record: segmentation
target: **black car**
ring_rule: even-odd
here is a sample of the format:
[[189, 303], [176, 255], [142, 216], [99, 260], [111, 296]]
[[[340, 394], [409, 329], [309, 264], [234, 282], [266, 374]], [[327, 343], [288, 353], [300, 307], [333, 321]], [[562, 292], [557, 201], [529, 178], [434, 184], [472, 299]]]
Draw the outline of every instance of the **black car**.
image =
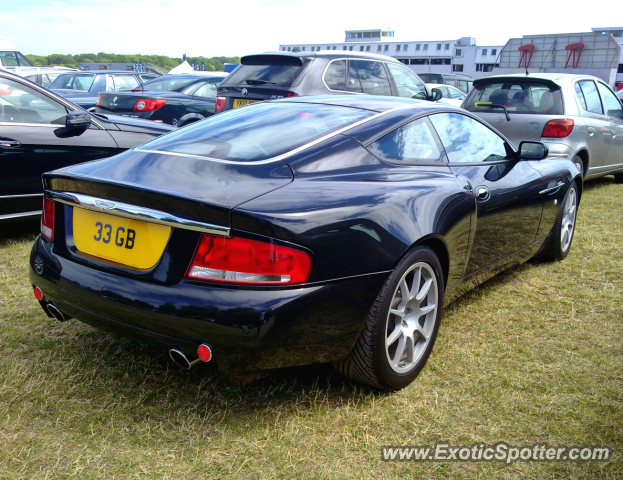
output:
[[394, 58], [382, 55], [349, 51], [323, 51], [315, 53], [307, 52], [279, 52], [242, 56], [241, 63], [221, 84], [218, 89], [215, 112], [219, 112], [264, 100], [313, 95], [340, 94], [363, 94], [393, 96], [435, 101], [442, 97], [438, 92], [430, 91], [422, 80], [410, 69]]
[[150, 122], [117, 117], [96, 116], [86, 112], [65, 99], [22, 77], [8, 72], [0, 72], [0, 185], [0, 222], [41, 214], [43, 189], [40, 177], [44, 172], [87, 161], [111, 156], [173, 130], [171, 127]]
[[318, 96], [259, 103], [217, 115], [116, 156], [44, 175], [46, 194], [41, 236], [35, 241], [30, 260], [30, 280], [45, 311], [61, 320], [74, 317], [89, 324], [169, 346], [172, 359], [186, 367], [214, 358], [223, 372], [232, 373], [333, 361], [344, 375], [379, 388], [396, 389], [408, 385], [424, 366], [437, 336], [443, 305], [501, 271], [537, 255], [552, 259], [565, 259], [570, 249], [582, 186], [580, 173], [571, 161], [548, 160], [544, 144], [526, 141], [517, 150], [491, 127], [464, 110], [441, 104], [387, 97], [361, 96]]
[[158, 75], [154, 74], [125, 71], [89, 71], [87, 72], [72, 72], [63, 74], [59, 76], [49, 84], [47, 88], [68, 99], [77, 105], [85, 109], [95, 108], [99, 92], [115, 92], [131, 90], [137, 88], [142, 88], [142, 85], [149, 81], [158, 77]]
[[228, 75], [222, 72], [198, 72], [194, 73], [166, 75], [146, 83], [143, 87], [126, 92], [101, 93], [98, 99], [95, 111], [99, 113], [120, 115], [146, 119], [162, 122], [180, 127], [204, 119], [214, 114], [217, 86]]

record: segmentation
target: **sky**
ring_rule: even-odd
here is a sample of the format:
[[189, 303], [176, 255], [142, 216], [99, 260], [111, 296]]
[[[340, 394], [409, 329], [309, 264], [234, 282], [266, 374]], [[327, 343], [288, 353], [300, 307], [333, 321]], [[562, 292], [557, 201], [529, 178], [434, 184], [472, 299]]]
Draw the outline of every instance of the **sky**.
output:
[[[81, 53], [156, 54], [178, 57], [185, 53], [189, 56], [235, 56], [278, 49], [280, 43], [335, 43], [344, 41], [344, 30], [394, 27], [397, 41], [426, 40], [453, 40], [464, 36], [477, 38], [477, 45], [504, 45], [508, 39], [528, 34], [563, 33], [589, 31], [593, 27], [622, 27], [623, 17], [613, 19], [612, 8], [582, 9], [581, 15], [569, 4], [539, 0], [526, 0], [511, 3], [498, 0], [424, 2], [396, 0], [364, 0], [359, 2], [334, 0], [238, 0], [232, 2], [197, 0], [0, 0], [0, 37], [9, 41], [25, 54], [47, 55], [52, 53], [73, 54]], [[610, 24], [618, 20], [619, 26]]]

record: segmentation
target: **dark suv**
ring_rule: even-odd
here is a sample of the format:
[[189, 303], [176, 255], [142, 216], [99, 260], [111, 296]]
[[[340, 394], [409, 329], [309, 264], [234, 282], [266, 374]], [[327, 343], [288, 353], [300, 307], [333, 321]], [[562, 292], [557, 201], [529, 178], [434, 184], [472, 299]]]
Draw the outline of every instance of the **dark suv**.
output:
[[394, 96], [434, 101], [442, 96], [431, 92], [417, 75], [394, 58], [381, 55], [359, 53], [350, 51], [322, 51], [317, 53], [295, 52], [281, 52], [257, 54], [242, 57], [241, 64], [219, 85], [215, 113], [264, 100], [300, 96], [349, 93]]

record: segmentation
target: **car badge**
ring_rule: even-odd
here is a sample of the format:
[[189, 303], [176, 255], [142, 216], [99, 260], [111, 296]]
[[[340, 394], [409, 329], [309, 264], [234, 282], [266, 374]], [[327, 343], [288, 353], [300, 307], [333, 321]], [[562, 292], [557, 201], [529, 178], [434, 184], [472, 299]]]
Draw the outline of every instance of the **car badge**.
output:
[[95, 202], [98, 207], [105, 210], [109, 210], [113, 208], [116, 205], [112, 202], [108, 202], [99, 200], [96, 200]]
[[118, 97], [114, 97], [113, 100], [113, 102], [116, 102]]
[[495, 119], [496, 122], [501, 123], [504, 121], [504, 117], [500, 116], [497, 116]]
[[248, 92], [246, 88], [243, 88], [241, 92], [241, 93], [243, 96], [247, 96], [248, 94]]

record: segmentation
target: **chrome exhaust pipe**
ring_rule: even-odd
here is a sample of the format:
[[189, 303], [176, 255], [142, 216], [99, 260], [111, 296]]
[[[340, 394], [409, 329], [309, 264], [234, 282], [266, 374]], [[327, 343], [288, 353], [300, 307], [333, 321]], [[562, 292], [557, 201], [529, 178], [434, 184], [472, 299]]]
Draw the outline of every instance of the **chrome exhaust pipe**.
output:
[[70, 317], [65, 316], [53, 303], [48, 303], [46, 307], [47, 307], [47, 311], [55, 318], [61, 322], [63, 322], [69, 319]]
[[184, 369], [188, 370], [195, 366], [202, 361], [201, 358], [197, 358], [193, 361], [189, 360], [186, 353], [181, 350], [176, 348], [169, 349], [169, 355], [171, 359], [175, 364]]

